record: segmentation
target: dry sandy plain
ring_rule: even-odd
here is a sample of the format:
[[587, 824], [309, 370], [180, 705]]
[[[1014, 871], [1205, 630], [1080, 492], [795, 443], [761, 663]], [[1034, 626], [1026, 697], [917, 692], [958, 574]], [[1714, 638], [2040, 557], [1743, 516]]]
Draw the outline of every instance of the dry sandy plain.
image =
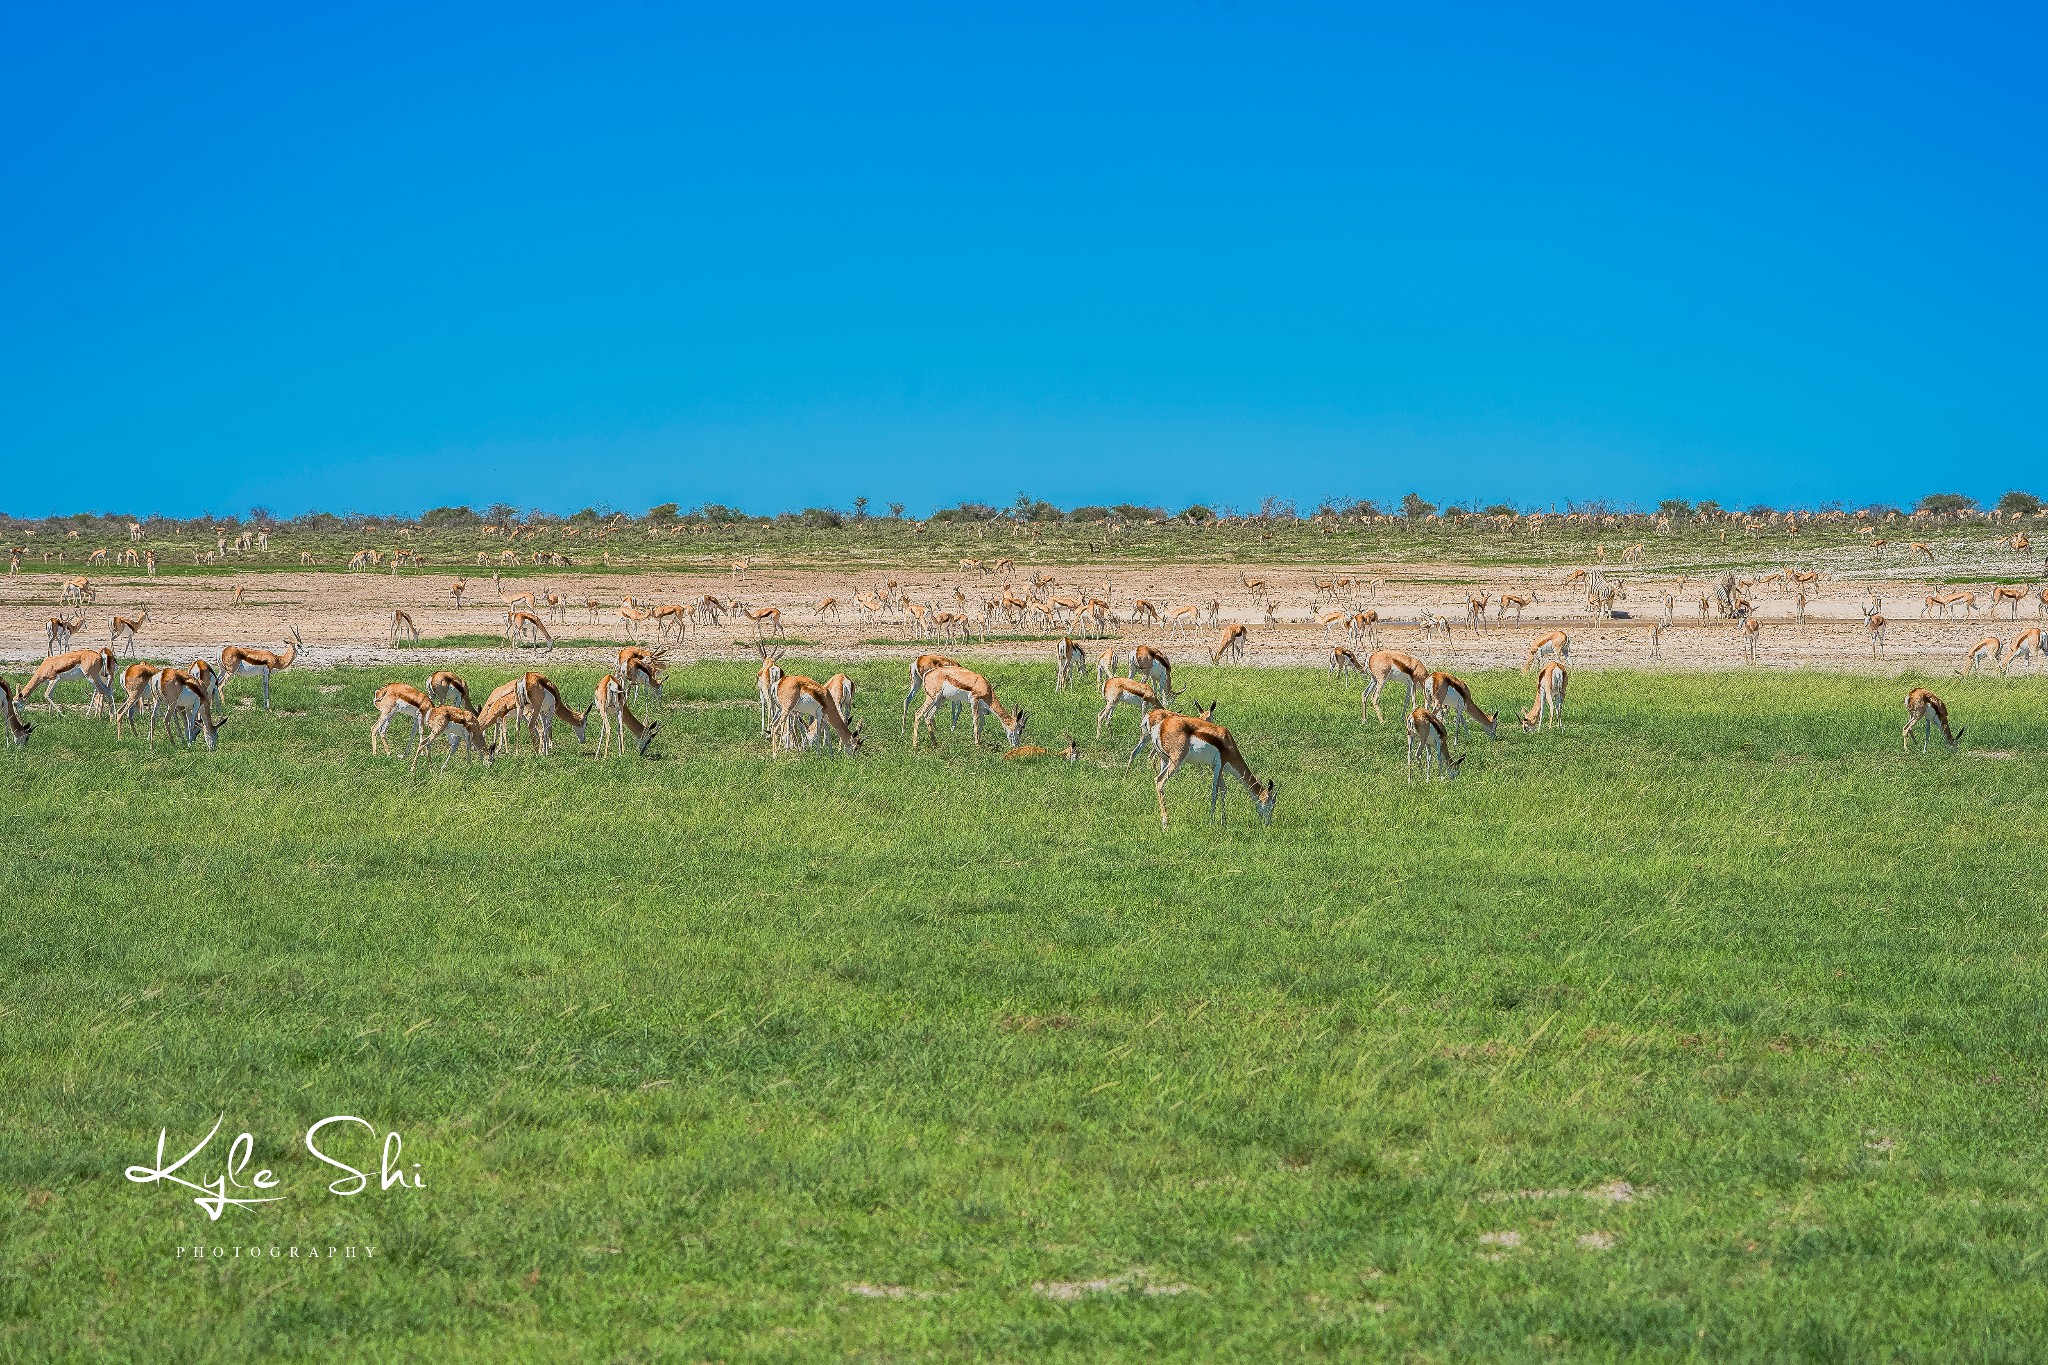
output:
[[[1324, 666], [1343, 631], [1326, 632], [1316, 618], [1339, 604], [1316, 592], [1316, 580], [1349, 576], [1362, 585], [1352, 605], [1379, 611], [1378, 646], [1411, 650], [1437, 666], [1465, 669], [1520, 665], [1531, 639], [1549, 629], [1569, 630], [1575, 666], [1686, 669], [1748, 668], [1736, 626], [1700, 615], [1708, 581], [1660, 570], [1608, 567], [1628, 593], [1616, 620], [1593, 620], [1580, 590], [1564, 586], [1565, 570], [1405, 564], [1310, 567], [1118, 565], [1051, 567], [1052, 593], [1107, 597], [1120, 613], [1141, 596], [1163, 609], [1217, 600], [1221, 620], [1250, 626], [1249, 666]], [[266, 569], [239, 575], [145, 577], [132, 571], [93, 576], [96, 596], [72, 645], [107, 645], [112, 615], [149, 611], [137, 653], [153, 660], [216, 654], [224, 644], [280, 646], [286, 625], [298, 625], [308, 648], [305, 665], [420, 664], [424, 659], [502, 662], [534, 657], [534, 650], [436, 645], [436, 637], [498, 635], [504, 614], [489, 577], [469, 577], [465, 608], [453, 605], [451, 570], [352, 573]], [[952, 608], [963, 590], [971, 616], [1002, 584], [981, 575], [923, 569], [879, 570], [863, 565], [856, 574], [813, 570], [728, 570], [518, 574], [503, 580], [504, 593], [556, 592], [572, 604], [550, 626], [567, 643], [552, 652], [559, 659], [598, 663], [629, 638], [617, 608], [627, 593], [643, 604], [694, 603], [707, 593], [780, 609], [791, 654], [848, 661], [900, 657], [933, 648], [993, 660], [1051, 660], [1044, 624], [990, 625], [991, 635], [1046, 637], [925, 642], [908, 616], [870, 616], [851, 605], [854, 594], [896, 580], [911, 600]], [[1980, 609], [1922, 620], [1922, 599], [1946, 586], [1941, 578], [1877, 574], [1826, 578], [1798, 624], [1793, 599], [1769, 585], [1751, 589], [1761, 627], [1756, 667], [1933, 673], [1957, 671], [1972, 644], [1990, 634], [2010, 639], [2044, 621], [2038, 585], [2018, 607], [1986, 612], [1991, 586], [1969, 582]], [[59, 613], [65, 573], [24, 565], [21, 574], [0, 580], [0, 659], [18, 667], [43, 657], [47, 618]], [[748, 621], [731, 618], [664, 642], [671, 660], [753, 658], [755, 631]], [[1154, 643], [1178, 661], [1206, 665], [1216, 628], [1183, 632], [1134, 627], [1126, 618], [1119, 640]], [[1467, 595], [1506, 589], [1538, 599], [1521, 616], [1473, 630], [1464, 619]], [[392, 610], [407, 610], [427, 640], [427, 648], [387, 646]], [[1882, 656], [1874, 657], [1860, 609], [1875, 594], [1889, 620]], [[1415, 621], [1426, 611], [1452, 619], [1451, 639], [1425, 639]], [[1651, 624], [1664, 615], [1664, 594], [1677, 594], [1673, 618], [1653, 652]], [[841, 603], [836, 619], [819, 617], [815, 604], [829, 595]], [[1011, 581], [1021, 596], [1034, 570], [1022, 563]], [[1246, 589], [1244, 578], [1268, 581], [1263, 593]]]

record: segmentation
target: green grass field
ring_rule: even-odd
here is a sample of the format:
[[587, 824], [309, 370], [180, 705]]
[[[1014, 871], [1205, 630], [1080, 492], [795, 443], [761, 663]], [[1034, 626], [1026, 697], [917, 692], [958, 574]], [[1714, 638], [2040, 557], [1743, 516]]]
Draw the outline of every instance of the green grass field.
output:
[[[1204, 824], [1205, 779], [1179, 778], [1162, 835], [1146, 775], [1121, 769], [1135, 720], [1094, 744], [1090, 694], [1052, 694], [1049, 667], [990, 670], [1040, 744], [1080, 736], [1080, 764], [1011, 764], [944, 731], [936, 756], [898, 736], [901, 664], [858, 667], [867, 752], [770, 760], [757, 736], [748, 666], [678, 668], [652, 761], [517, 757], [419, 774], [366, 751], [372, 687], [396, 671], [282, 674], [274, 716], [235, 708], [217, 753], [127, 742], [77, 713], [42, 717], [29, 749], [0, 749], [5, 921], [0, 1359], [990, 1359], [1177, 1358], [2035, 1360], [2048, 1350], [2042, 1111], [2048, 1020], [2039, 818], [2048, 695], [2037, 682], [1944, 679], [1965, 751], [1901, 754], [1903, 681], [1815, 674], [1576, 675], [1564, 732], [1476, 742], [1456, 783], [1407, 787], [1399, 726], [1361, 727], [1357, 690], [1306, 672], [1195, 669], [1191, 686], [1281, 790], [1270, 829], [1234, 788], [1228, 830]], [[244, 1129], [291, 1198], [208, 1220], [183, 1191], [123, 1179], [168, 1126], [175, 1157], [222, 1116], [207, 1175]], [[336, 1113], [400, 1131], [426, 1187], [335, 1198], [299, 1137]], [[373, 1261], [179, 1259], [193, 1246], [374, 1245]], [[1476, 674], [1481, 701], [1527, 703], [1525, 678]], [[376, 1145], [363, 1134], [327, 1143], [375, 1177]]]

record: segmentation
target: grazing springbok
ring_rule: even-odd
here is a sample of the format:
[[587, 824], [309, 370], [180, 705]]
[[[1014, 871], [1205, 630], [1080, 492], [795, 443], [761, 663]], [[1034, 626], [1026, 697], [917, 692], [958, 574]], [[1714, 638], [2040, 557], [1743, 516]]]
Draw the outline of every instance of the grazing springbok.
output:
[[520, 709], [535, 738], [539, 753], [546, 755], [552, 753], [552, 728], [557, 719], [572, 727], [577, 744], [586, 743], [586, 728], [591, 708], [587, 706], [580, 714], [567, 706], [558, 687], [544, 675], [529, 671], [514, 683]]
[[251, 647], [225, 646], [220, 655], [220, 668], [223, 693], [226, 683], [239, 675], [259, 675], [262, 679], [262, 704], [266, 710], [270, 705], [271, 673], [288, 669], [296, 662], [303, 649], [303, 641], [298, 627], [294, 625], [288, 628], [289, 637], [282, 652]]
[[1908, 721], [1902, 732], [1902, 748], [1910, 753], [1910, 739], [1916, 727], [1922, 730], [1922, 752], [1926, 751], [1933, 726], [1938, 722], [1948, 748], [1952, 750], [1957, 747], [1965, 732], [1961, 728], [1951, 731], [1946, 704], [1929, 690], [1917, 687], [1910, 690], [1906, 699]]
[[1136, 709], [1141, 721], [1149, 711], [1159, 706], [1159, 697], [1150, 682], [1141, 678], [1124, 678], [1112, 677], [1103, 683], [1102, 694], [1105, 702], [1098, 716], [1096, 731], [1099, 740], [1103, 737], [1106, 726], [1112, 726], [1117, 706], [1128, 705]]
[[1238, 663], [1243, 663], [1249, 636], [1247, 627], [1240, 623], [1232, 623], [1224, 628], [1216, 646], [1211, 651], [1212, 665], [1220, 665], [1224, 657], [1228, 656]]
[[1056, 645], [1056, 690], [1065, 690], [1069, 688], [1078, 669], [1085, 665], [1087, 655], [1081, 645], [1069, 637], [1062, 636]]
[[2021, 633], [2013, 640], [2008, 656], [2001, 665], [2001, 674], [2005, 673], [2024, 656], [2027, 660], [2030, 672], [2036, 668], [2043, 651], [2043, 633], [2041, 628], [2035, 627]]
[[1383, 723], [1385, 719], [1379, 707], [1378, 698], [1390, 677], [1399, 674], [1407, 686], [1407, 707], [1413, 707], [1416, 690], [1426, 681], [1427, 671], [1420, 660], [1409, 654], [1391, 650], [1373, 651], [1366, 660], [1365, 672], [1369, 680], [1362, 695], [1361, 722], [1365, 711], [1369, 707], [1376, 720]]
[[426, 694], [434, 704], [449, 704], [450, 698], [459, 698], [461, 707], [467, 710], [474, 710], [466, 683], [457, 674], [447, 670], [438, 670], [430, 676]]
[[1438, 717], [1454, 720], [1458, 736], [1462, 739], [1468, 717], [1479, 725], [1491, 739], [1497, 739], [1497, 713], [1489, 714], [1478, 706], [1465, 682], [1447, 672], [1435, 671], [1428, 674], [1423, 685], [1425, 703]]
[[[414, 752], [411, 767], [415, 769], [421, 756], [430, 755], [434, 744], [445, 737], [448, 749], [440, 769], [444, 772], [459, 749], [471, 760], [480, 756], [487, 767], [491, 765], [497, 750], [488, 737], [484, 717], [466, 708], [449, 705], [434, 707], [427, 713], [424, 736]], [[507, 708], [517, 704], [508, 698]]]
[[216, 719], [211, 711], [207, 686], [182, 670], [167, 667], [158, 672], [155, 681], [156, 701], [165, 708], [167, 734], [182, 712], [187, 747], [202, 734], [209, 750], [217, 748], [218, 731], [228, 722], [225, 716]]
[[1363, 666], [1352, 649], [1344, 646], [1333, 646], [1328, 670], [1340, 681], [1348, 672], [1363, 675]]
[[34, 727], [21, 715], [21, 708], [17, 705], [14, 691], [4, 678], [0, 678], [0, 722], [4, 722], [10, 745], [25, 746]]
[[620, 648], [614, 673], [626, 687], [629, 700], [637, 689], [644, 686], [648, 690], [653, 704], [657, 706], [661, 703], [666, 670], [664, 650], [651, 651], [635, 644]]
[[[143, 703], [154, 699], [157, 676], [161, 670], [158, 666], [140, 662], [130, 664], [122, 673], [121, 678], [125, 696], [114, 714], [117, 739], [123, 735], [123, 723], [133, 726], [137, 722]], [[153, 704], [151, 710], [150, 735], [152, 740], [157, 709]]]
[[980, 744], [982, 716], [992, 715], [1002, 727], [1009, 749], [1020, 744], [1028, 715], [1021, 707], [1012, 715], [1005, 710], [985, 677], [959, 666], [943, 666], [923, 673], [921, 680], [926, 699], [911, 723], [912, 748], [917, 746], [920, 723], [936, 748], [936, 736], [931, 722], [939, 706], [950, 701], [972, 705], [973, 740]]
[[44, 688], [44, 704], [51, 710], [61, 712], [62, 708], [54, 699], [54, 688], [60, 682], [76, 680], [85, 682], [94, 690], [86, 714], [98, 714], [103, 706], [111, 712], [113, 705], [112, 689], [116, 662], [111, 650], [83, 648], [49, 656], [39, 663], [18, 694], [24, 706], [37, 686]]
[[1556, 630], [1537, 637], [1529, 647], [1522, 670], [1526, 674], [1539, 661], [1547, 656], [1568, 663], [1570, 658], [1570, 642], [1568, 632]]
[[2003, 653], [2003, 640], [1999, 637], [1994, 635], [1985, 637], [1970, 647], [1960, 674], [1966, 676], [1973, 672], [1979, 663], [1998, 664]]
[[1254, 799], [1260, 821], [1270, 826], [1276, 794], [1276, 782], [1260, 782], [1250, 770], [1228, 730], [1204, 717], [1193, 717], [1158, 708], [1145, 716], [1141, 745], [1148, 743], [1159, 752], [1154, 784], [1163, 832], [1169, 824], [1164, 792], [1169, 781], [1189, 759], [1211, 766], [1213, 774], [1209, 815], [1227, 827], [1227, 800], [1224, 784], [1225, 771], [1235, 775]]
[[[937, 668], [956, 668], [960, 666], [957, 661], [939, 654], [925, 654], [917, 657], [910, 666], [910, 686], [903, 703], [903, 716], [906, 723], [912, 715], [912, 704], [925, 689], [925, 676]], [[953, 712], [953, 724], [957, 729], [960, 707], [956, 702]]]
[[381, 743], [384, 752], [391, 753], [388, 730], [394, 717], [403, 715], [411, 719], [415, 726], [412, 749], [416, 752], [420, 746], [428, 713], [433, 709], [434, 703], [427, 694], [404, 682], [392, 682], [381, 686], [373, 696], [377, 716], [370, 733], [372, 755], [377, 754]]
[[1429, 780], [1433, 770], [1443, 781], [1454, 779], [1465, 756], [1453, 756], [1449, 753], [1447, 732], [1441, 720], [1426, 706], [1416, 706], [1408, 712], [1405, 724], [1407, 735], [1407, 778], [1412, 785], [1418, 755], [1422, 760], [1425, 781]]
[[421, 636], [419, 630], [412, 617], [402, 609], [394, 609], [389, 625], [388, 643], [392, 648], [405, 641], [415, 645], [419, 644]]
[[523, 610], [507, 610], [504, 620], [504, 632], [506, 639], [516, 647], [529, 644], [542, 648], [544, 652], [551, 652], [554, 644], [552, 635], [544, 621], [534, 612]]
[[1531, 707], [1519, 716], [1524, 732], [1539, 733], [1547, 720], [1553, 726], [1561, 726], [1569, 671], [1564, 664], [1552, 660], [1545, 663], [1538, 674], [1535, 698]]
[[1183, 693], [1174, 689], [1172, 683], [1172, 664], [1166, 655], [1148, 645], [1140, 644], [1132, 654], [1130, 677], [1149, 680], [1160, 698], [1158, 705], [1166, 705]]
[[600, 756], [612, 756], [611, 738], [615, 728], [618, 732], [617, 755], [623, 758], [628, 735], [635, 741], [639, 755], [645, 757], [659, 726], [659, 721], [640, 722], [632, 713], [627, 703], [627, 688], [615, 674], [606, 674], [599, 681], [593, 703], [601, 721]]
[[790, 751], [797, 747], [799, 727], [810, 723], [821, 726], [821, 735], [829, 735], [840, 751], [857, 753], [862, 743], [862, 728], [848, 722], [841, 713], [835, 700], [822, 684], [801, 675], [783, 674], [776, 683], [776, 747]]

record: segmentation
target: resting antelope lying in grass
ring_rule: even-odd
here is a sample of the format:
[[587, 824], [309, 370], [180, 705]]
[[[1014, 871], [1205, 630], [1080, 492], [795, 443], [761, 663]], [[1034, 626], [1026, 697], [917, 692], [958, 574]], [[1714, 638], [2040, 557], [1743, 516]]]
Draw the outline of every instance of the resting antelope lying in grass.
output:
[[956, 702], [971, 704], [974, 743], [980, 743], [982, 716], [993, 715], [1002, 727], [1007, 741], [1006, 747], [1014, 748], [1020, 743], [1026, 720], [1026, 712], [1020, 708], [1012, 715], [1005, 711], [985, 677], [959, 666], [943, 666], [927, 672], [921, 677], [926, 699], [911, 724], [912, 748], [916, 748], [920, 722], [924, 725], [928, 737], [936, 748], [936, 737], [931, 721], [941, 703]]
[[1276, 783], [1259, 781], [1251, 772], [1228, 730], [1206, 718], [1186, 716], [1161, 708], [1146, 714], [1140, 744], [1149, 743], [1159, 754], [1154, 783], [1163, 832], [1169, 827], [1164, 793], [1168, 782], [1189, 759], [1211, 766], [1213, 774], [1209, 815], [1227, 827], [1227, 799], [1224, 787], [1225, 772], [1233, 773], [1252, 796], [1261, 822], [1270, 826], [1276, 794]]
[[1447, 733], [1441, 720], [1425, 706], [1416, 706], [1410, 710], [1406, 718], [1408, 765], [1408, 780], [1412, 785], [1417, 756], [1422, 757], [1425, 782], [1433, 771], [1445, 781], [1453, 779], [1463, 761], [1463, 755], [1454, 757], [1449, 753]]
[[1922, 730], [1922, 751], [1926, 751], [1933, 726], [1938, 722], [1948, 748], [1954, 750], [1964, 735], [1963, 729], [1950, 730], [1947, 706], [1940, 698], [1927, 689], [1917, 687], [1909, 691], [1906, 700], [1908, 721], [1902, 732], [1902, 748], [1910, 753], [1910, 739], [1916, 727]]
[[[1003, 756], [1006, 760], [1030, 760], [1049, 756], [1048, 751], [1040, 745], [1026, 745], [1013, 748], [1005, 752]], [[1078, 757], [1078, 746], [1071, 734], [1068, 733], [1066, 746], [1057, 752], [1070, 766], [1075, 763]]]
[[1535, 733], [1540, 732], [1546, 720], [1555, 727], [1561, 725], [1568, 678], [1567, 666], [1553, 660], [1545, 663], [1538, 674], [1536, 695], [1532, 706], [1519, 716], [1524, 732]]

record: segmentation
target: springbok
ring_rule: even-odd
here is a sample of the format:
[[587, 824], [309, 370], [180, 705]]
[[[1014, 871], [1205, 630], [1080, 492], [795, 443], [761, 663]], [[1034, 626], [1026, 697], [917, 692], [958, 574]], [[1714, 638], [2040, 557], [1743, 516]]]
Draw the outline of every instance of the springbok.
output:
[[1226, 654], [1236, 662], [1243, 663], [1249, 636], [1247, 627], [1240, 623], [1232, 623], [1224, 628], [1217, 644], [1211, 651], [1212, 665], [1220, 665]]
[[412, 617], [402, 609], [394, 609], [389, 623], [388, 646], [395, 647], [403, 641], [416, 645], [420, 643], [420, 632]]
[[422, 741], [426, 718], [435, 705], [427, 694], [404, 682], [392, 682], [381, 686], [373, 696], [377, 716], [370, 733], [372, 755], [377, 754], [381, 745], [385, 753], [391, 753], [388, 730], [395, 716], [404, 715], [411, 719], [415, 726], [412, 748], [416, 753]]
[[1999, 637], [1994, 635], [1985, 637], [1970, 647], [1960, 674], [1967, 677], [1981, 661], [1990, 664], [1999, 664], [2003, 651], [2003, 640]]
[[33, 726], [20, 713], [20, 709], [17, 705], [14, 691], [4, 678], [0, 678], [0, 722], [4, 722], [10, 745], [24, 746], [33, 731]]
[[2019, 634], [2013, 641], [2007, 657], [2001, 665], [2001, 674], [2005, 673], [2024, 656], [2031, 672], [2037, 667], [2039, 658], [2044, 653], [2042, 628], [2034, 627]]
[[49, 656], [39, 663], [18, 694], [24, 706], [37, 686], [44, 688], [44, 703], [51, 710], [61, 712], [62, 708], [54, 699], [54, 689], [58, 682], [77, 680], [86, 682], [94, 692], [87, 709], [87, 715], [98, 714], [103, 706], [111, 712], [113, 705], [112, 689], [116, 662], [111, 650], [85, 648]]
[[1021, 707], [1012, 715], [1005, 710], [985, 677], [959, 666], [943, 666], [924, 673], [921, 679], [926, 698], [911, 724], [912, 749], [917, 746], [920, 722], [935, 748], [937, 743], [932, 721], [939, 706], [947, 702], [971, 703], [973, 742], [980, 744], [982, 716], [993, 715], [1002, 728], [1009, 748], [1020, 744], [1028, 715]]
[[81, 614], [70, 618], [55, 616], [47, 617], [46, 630], [46, 654], [53, 654], [69, 646], [73, 635], [83, 627], [85, 617]]
[[459, 698], [462, 709], [474, 710], [466, 683], [453, 671], [439, 670], [430, 675], [426, 696], [435, 704], [447, 704], [450, 698]]
[[1148, 679], [1160, 698], [1158, 705], [1165, 705], [1183, 694], [1172, 687], [1172, 664], [1166, 655], [1148, 645], [1140, 644], [1132, 654], [1130, 677]]
[[659, 720], [643, 723], [634, 717], [627, 703], [627, 688], [615, 674], [604, 674], [598, 684], [593, 703], [601, 721], [600, 756], [612, 756], [611, 737], [615, 728], [618, 733], [617, 755], [623, 758], [628, 735], [636, 742], [639, 755], [645, 757], [660, 724]]
[[216, 719], [211, 712], [206, 686], [182, 670], [166, 668], [156, 674], [155, 689], [157, 700], [166, 710], [166, 730], [183, 714], [187, 747], [202, 734], [209, 750], [217, 748], [218, 731], [228, 722], [225, 716]]
[[[907, 723], [912, 714], [912, 704], [925, 689], [924, 677], [933, 670], [940, 668], [956, 668], [960, 666], [957, 661], [939, 654], [925, 654], [917, 657], [910, 666], [910, 686], [903, 703], [903, 717]], [[957, 729], [960, 707], [956, 702], [953, 712], [953, 723]]]
[[1568, 632], [1556, 630], [1537, 637], [1529, 647], [1522, 670], [1526, 674], [1540, 660], [1547, 656], [1553, 657], [1562, 662], [1570, 662], [1570, 642]]
[[793, 674], [783, 674], [777, 682], [775, 703], [777, 712], [775, 739], [783, 750], [796, 748], [798, 726], [808, 723], [820, 725], [843, 752], [858, 752], [862, 743], [862, 731], [843, 717], [832, 694], [813, 679]]
[[1453, 756], [1449, 753], [1447, 732], [1441, 720], [1426, 706], [1416, 706], [1408, 712], [1405, 724], [1407, 735], [1407, 778], [1412, 785], [1417, 756], [1421, 756], [1425, 781], [1429, 780], [1433, 770], [1445, 782], [1454, 779], [1464, 756]]
[[1489, 714], [1478, 706], [1466, 682], [1446, 672], [1436, 671], [1428, 674], [1423, 686], [1425, 704], [1440, 717], [1454, 720], [1458, 736], [1462, 739], [1468, 717], [1477, 723], [1491, 739], [1497, 739], [1497, 713]]
[[1568, 671], [1565, 665], [1553, 660], [1545, 663], [1538, 674], [1536, 695], [1532, 706], [1519, 716], [1524, 732], [1539, 733], [1546, 720], [1555, 727], [1561, 725], [1568, 678]]
[[132, 618], [115, 615], [111, 618], [110, 643], [119, 654], [123, 636], [126, 636], [127, 651], [131, 656], [135, 653], [136, 638], [140, 631], [147, 623], [150, 610], [145, 606], [138, 616]]
[[1210, 811], [1211, 819], [1221, 816], [1221, 823], [1227, 828], [1227, 800], [1223, 781], [1226, 771], [1235, 775], [1253, 798], [1261, 822], [1270, 826], [1276, 794], [1276, 782], [1260, 782], [1251, 772], [1228, 730], [1205, 718], [1181, 715], [1160, 707], [1146, 715], [1140, 745], [1148, 741], [1160, 754], [1154, 780], [1162, 831], [1169, 827], [1164, 793], [1168, 782], [1190, 757], [1213, 768]]
[[1129, 705], [1136, 709], [1141, 720], [1151, 710], [1159, 707], [1159, 698], [1152, 685], [1146, 679], [1112, 677], [1103, 684], [1102, 693], [1105, 702], [1098, 716], [1096, 731], [1098, 740], [1104, 736], [1105, 726], [1113, 725], [1115, 709], [1121, 705]]
[[1917, 687], [1910, 690], [1906, 699], [1908, 721], [1902, 732], [1902, 748], [1910, 753], [1910, 739], [1916, 727], [1922, 730], [1922, 752], [1926, 752], [1933, 725], [1938, 722], [1948, 748], [1954, 750], [1964, 735], [1962, 728], [1951, 731], [1946, 704], [1929, 690]]
[[1400, 674], [1407, 686], [1407, 706], [1412, 708], [1416, 691], [1427, 679], [1427, 670], [1418, 658], [1398, 651], [1373, 651], [1366, 660], [1365, 671], [1369, 679], [1362, 696], [1361, 721], [1365, 710], [1370, 708], [1377, 721], [1384, 723], [1384, 717], [1379, 707], [1378, 697], [1391, 675]]
[[1056, 645], [1056, 690], [1065, 690], [1069, 688], [1078, 669], [1085, 665], [1086, 658], [1085, 649], [1070, 637], [1062, 636]]
[[[434, 707], [427, 713], [424, 737], [414, 752], [411, 767], [416, 769], [420, 756], [431, 754], [434, 743], [446, 737], [447, 752], [440, 770], [445, 771], [459, 749], [472, 760], [480, 756], [488, 768], [498, 750], [487, 737], [484, 717], [466, 708], [448, 705]], [[515, 704], [508, 699], [507, 706]]]
[[269, 709], [271, 676], [273, 672], [286, 670], [295, 663], [303, 650], [303, 642], [297, 625], [288, 627], [289, 637], [282, 652], [251, 647], [229, 646], [223, 648], [220, 655], [220, 667], [223, 694], [226, 683], [239, 675], [260, 675], [262, 679], [262, 703], [265, 709]]

